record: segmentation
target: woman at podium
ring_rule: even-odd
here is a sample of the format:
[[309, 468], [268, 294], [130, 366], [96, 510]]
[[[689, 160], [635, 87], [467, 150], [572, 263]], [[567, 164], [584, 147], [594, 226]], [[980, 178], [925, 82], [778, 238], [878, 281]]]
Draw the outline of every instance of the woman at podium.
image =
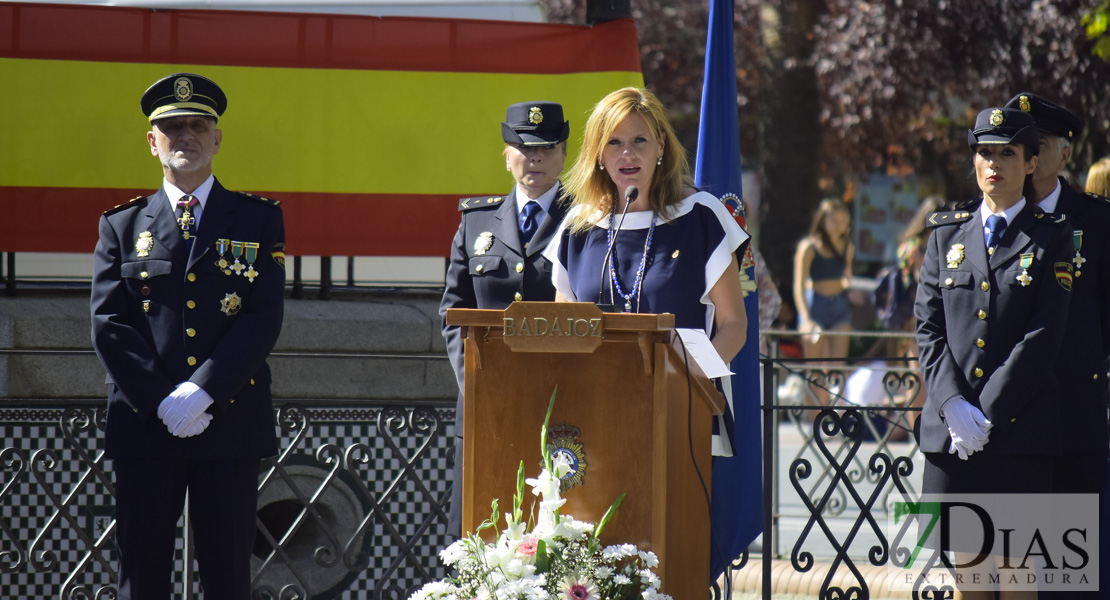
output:
[[574, 200], [561, 229], [544, 252], [551, 261], [557, 300], [594, 302], [615, 306], [618, 312], [674, 313], [676, 327], [704, 329], [727, 364], [745, 344], [747, 324], [736, 254], [749, 238], [717, 197], [694, 189], [688, 161], [659, 100], [648, 90], [629, 87], [610, 93], [595, 106], [585, 126], [582, 147], [565, 180], [565, 194]]
[[[673, 313], [676, 328], [704, 329], [723, 360], [728, 364], [745, 344], [747, 327], [736, 251], [750, 239], [717, 197], [694, 189], [686, 156], [657, 97], [648, 90], [629, 87], [610, 93], [596, 105], [586, 123], [581, 151], [565, 179], [566, 192], [573, 200], [567, 217], [544, 253], [552, 262], [552, 277], [556, 290], [556, 300], [594, 302], [615, 307], [604, 309], [633, 313]], [[732, 456], [733, 449], [726, 432], [731, 430], [731, 414], [728, 410], [714, 425], [713, 455]]]

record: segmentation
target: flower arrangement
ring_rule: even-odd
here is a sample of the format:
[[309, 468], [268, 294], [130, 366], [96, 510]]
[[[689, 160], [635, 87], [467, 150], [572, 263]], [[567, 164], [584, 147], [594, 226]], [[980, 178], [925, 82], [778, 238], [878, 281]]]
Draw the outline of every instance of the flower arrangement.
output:
[[[491, 516], [474, 533], [455, 542], [439, 553], [443, 562], [457, 571], [457, 577], [427, 583], [409, 600], [670, 600], [669, 596], [659, 593], [660, 580], [652, 570], [658, 566], [657, 557], [630, 544], [603, 546], [598, 538], [625, 498], [623, 493], [595, 526], [558, 513], [566, 500], [560, 497], [560, 479], [571, 470], [569, 462], [561, 456], [553, 457], [547, 445], [548, 425], [558, 388], [551, 396], [541, 435], [541, 448], [544, 466], [537, 478], [526, 479], [523, 460], [517, 472], [517, 487], [512, 512], [504, 515], [506, 527], [494, 543], [487, 543], [478, 534], [495, 526], [498, 519], [498, 501], [493, 500]], [[539, 500], [538, 514], [528, 516], [532, 526], [529, 531], [522, 509], [525, 484]]]

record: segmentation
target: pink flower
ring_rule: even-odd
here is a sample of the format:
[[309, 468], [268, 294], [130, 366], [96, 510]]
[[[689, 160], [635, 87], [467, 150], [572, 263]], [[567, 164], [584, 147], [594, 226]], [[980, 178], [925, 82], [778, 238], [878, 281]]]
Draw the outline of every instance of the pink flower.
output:
[[595, 585], [587, 579], [583, 579], [576, 577], [568, 577], [564, 579], [563, 585], [564, 597], [568, 600], [599, 600], [598, 591]]
[[521, 555], [530, 557], [535, 556], [538, 546], [538, 540], [534, 537], [527, 538], [518, 546], [517, 551]]

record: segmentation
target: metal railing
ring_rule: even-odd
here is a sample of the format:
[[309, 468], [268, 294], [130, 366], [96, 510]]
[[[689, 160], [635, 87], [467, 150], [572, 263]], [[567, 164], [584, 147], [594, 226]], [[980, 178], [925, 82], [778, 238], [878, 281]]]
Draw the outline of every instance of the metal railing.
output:
[[[254, 554], [254, 597], [262, 599], [404, 599], [427, 581], [447, 576], [437, 553], [450, 542], [445, 526], [454, 446], [454, 398], [438, 401], [276, 400], [281, 454], [265, 462], [259, 481], [258, 537]], [[734, 568], [762, 571], [764, 599], [776, 592], [772, 566], [788, 561], [790, 573], [826, 573], [814, 595], [823, 598], [874, 597], [867, 569], [892, 567], [891, 548], [882, 525], [895, 501], [916, 499], [920, 485], [920, 453], [909, 426], [924, 397], [913, 359], [888, 359], [880, 377], [882, 393], [877, 404], [855, 405], [850, 374], [865, 365], [843, 359], [811, 361], [774, 356], [763, 359], [764, 536]], [[105, 599], [116, 597], [112, 476], [103, 455], [104, 408], [101, 400], [0, 400], [0, 577], [21, 598]], [[183, 518], [176, 584], [186, 598], [200, 597], [187, 545], [188, 523]]]

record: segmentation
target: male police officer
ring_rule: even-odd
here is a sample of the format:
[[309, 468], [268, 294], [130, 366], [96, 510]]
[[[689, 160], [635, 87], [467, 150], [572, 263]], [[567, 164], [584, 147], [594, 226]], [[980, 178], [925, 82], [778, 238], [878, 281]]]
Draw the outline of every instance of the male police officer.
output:
[[1072, 263], [1075, 271], [1065, 336], [1055, 369], [1061, 388], [1061, 409], [1065, 432], [1063, 454], [1054, 465], [1053, 491], [1061, 493], [1101, 493], [1106, 484], [1108, 446], [1107, 411], [1110, 394], [1106, 375], [1110, 353], [1110, 235], [1110, 200], [1100, 196], [1077, 192], [1059, 175], [1070, 160], [1072, 140], [1081, 132], [1082, 124], [1074, 114], [1061, 106], [1035, 94], [1025, 92], [1014, 97], [1005, 106], [1019, 109], [1032, 116], [1038, 129], [1040, 142], [1040, 161], [1033, 177], [1040, 208], [1046, 212], [1063, 214], [1074, 229]]
[[100, 220], [91, 298], [93, 346], [107, 372], [108, 394], [106, 453], [112, 459], [116, 483], [116, 540], [120, 564], [120, 598], [165, 600], [171, 596], [174, 540], [186, 493], [205, 599], [243, 599], [250, 597], [250, 560], [254, 540], [260, 459], [277, 453], [267, 357], [279, 335], [283, 313], [284, 267], [284, 226], [278, 202], [225, 190], [212, 174], [212, 160], [223, 140], [216, 123], [228, 104], [223, 91], [209, 79], [190, 73], [175, 73], [155, 82], [141, 97], [141, 109], [152, 125], [147, 137], [150, 153], [161, 161], [164, 179], [159, 191], [108, 210]]
[[[560, 202], [561, 186], [558, 180], [566, 159], [566, 141], [569, 136], [569, 121], [564, 121], [562, 107], [558, 103], [538, 101], [510, 104], [501, 127], [507, 170], [513, 174], [517, 186], [506, 196], [466, 198], [460, 201], [461, 222], [453, 243], [440, 314], [444, 319], [448, 308], [504, 309], [513, 301], [554, 300], [555, 292], [551, 278], [551, 263], [541, 255], [566, 214], [569, 202]], [[459, 328], [450, 326], [443, 321], [443, 333], [460, 390], [456, 415], [456, 451], [453, 488], [448, 532], [456, 536], [461, 534], [461, 467], [462, 459], [464, 350]]]

